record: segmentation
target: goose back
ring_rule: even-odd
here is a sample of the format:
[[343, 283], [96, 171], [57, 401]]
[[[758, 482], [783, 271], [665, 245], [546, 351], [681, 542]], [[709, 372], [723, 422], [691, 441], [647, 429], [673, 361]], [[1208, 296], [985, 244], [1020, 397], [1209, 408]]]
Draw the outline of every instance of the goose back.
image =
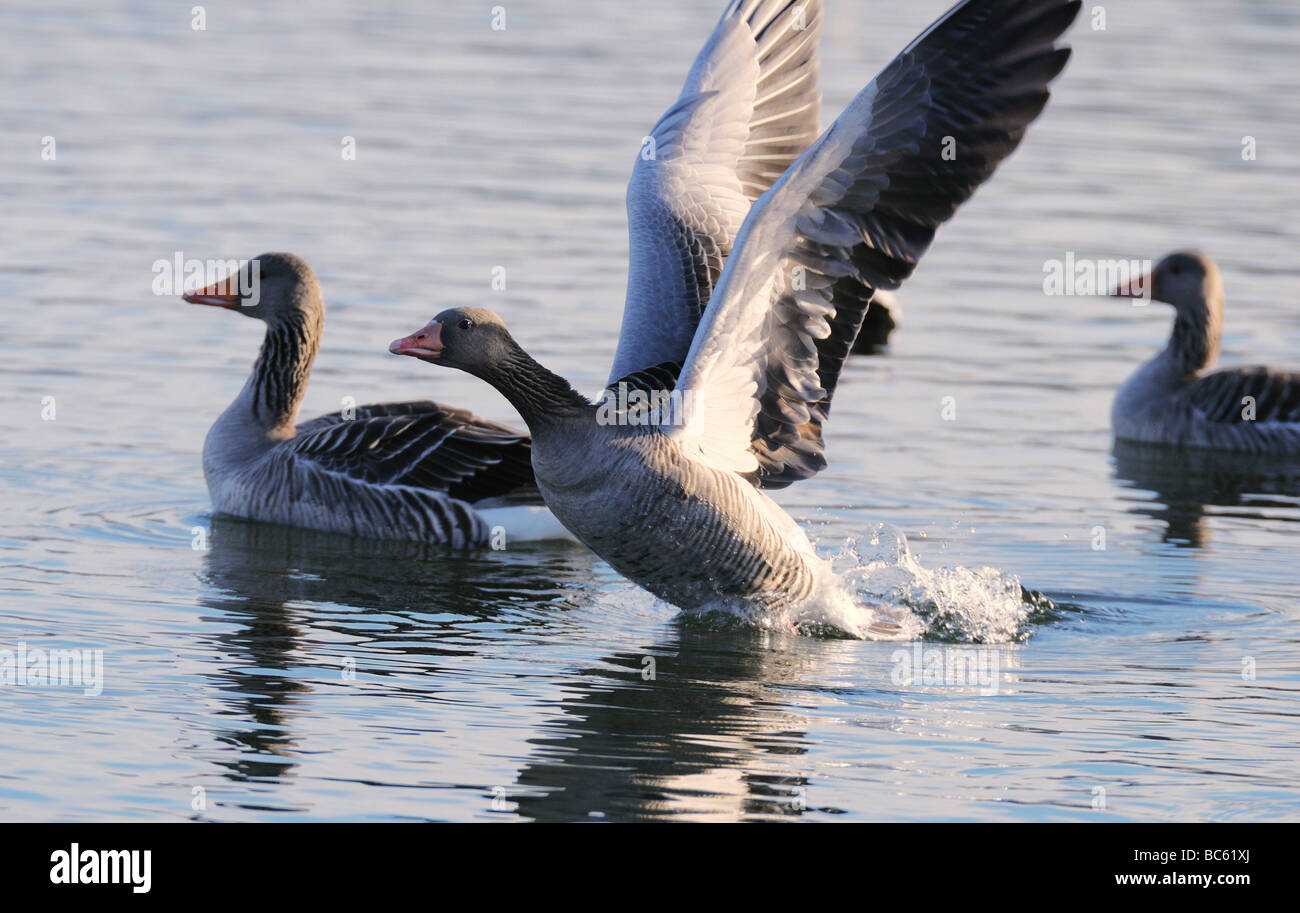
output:
[[485, 545], [492, 530], [479, 513], [479, 506], [541, 506], [541, 497], [533, 484], [528, 436], [431, 401], [360, 407], [354, 416], [334, 413], [303, 424], [296, 436], [242, 459], [216, 459], [205, 453], [205, 471], [215, 511], [257, 520], [369, 538], [440, 543], [459, 548]]
[[1177, 370], [1167, 365], [1162, 373], [1160, 356], [1138, 371], [1121, 390], [1111, 414], [1116, 437], [1122, 440], [1258, 454], [1300, 455], [1300, 374], [1259, 367], [1220, 370], [1187, 380], [1177, 377]]

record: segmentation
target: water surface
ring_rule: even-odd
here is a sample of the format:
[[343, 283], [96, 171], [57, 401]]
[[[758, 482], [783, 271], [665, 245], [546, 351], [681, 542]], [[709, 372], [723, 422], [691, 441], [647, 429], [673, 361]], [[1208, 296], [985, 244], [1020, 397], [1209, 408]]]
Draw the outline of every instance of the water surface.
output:
[[[451, 304], [492, 306], [536, 357], [594, 393], [614, 354], [627, 258], [622, 193], [642, 137], [668, 105], [723, 4], [672, 0], [653, 5], [514, 2], [501, 32], [481, 4], [209, 4], [206, 32], [192, 30], [188, 7], [138, 0], [108, 8], [69, 2], [0, 9], [0, 486], [0, 649], [102, 649], [103, 694], [65, 687], [0, 687], [0, 816], [6, 819], [411, 820], [611, 819], [1294, 819], [1300, 816], [1297, 770], [1300, 484], [1292, 468], [1180, 459], [1111, 446], [1108, 412], [1114, 388], [1164, 340], [1168, 313], [1098, 298], [1045, 298], [1043, 262], [1065, 256], [1147, 258], [1195, 244], [1220, 262], [1229, 295], [1224, 361], [1300, 366], [1294, 189], [1300, 184], [1300, 12], [1292, 3], [1191, 0], [1109, 4], [1105, 31], [1075, 26], [1076, 56], [1024, 146], [945, 230], [902, 295], [907, 319], [886, 353], [848, 366], [828, 431], [830, 470], [777, 496], [832, 554], [900, 533], [911, 543], [913, 572], [891, 570], [930, 626], [923, 648], [997, 663], [996, 688], [897, 680], [914, 646], [688, 624], [577, 546], [537, 545], [456, 557], [419, 547], [350, 541], [211, 516], [199, 460], [205, 430], [242, 385], [262, 333], [258, 323], [151, 294], [153, 261], [292, 250], [317, 267], [330, 313], [304, 416], [359, 403], [435, 397], [513, 423], [510, 406], [477, 380], [385, 355], [386, 343]], [[830, 2], [823, 50], [824, 124], [947, 3]], [[1019, 583], [1051, 601], [1022, 604]]]

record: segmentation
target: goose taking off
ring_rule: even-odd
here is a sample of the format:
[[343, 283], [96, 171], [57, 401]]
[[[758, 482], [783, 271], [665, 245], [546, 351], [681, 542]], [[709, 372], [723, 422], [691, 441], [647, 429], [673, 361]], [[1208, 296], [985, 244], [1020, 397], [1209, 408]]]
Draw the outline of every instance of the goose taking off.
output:
[[[558, 520], [618, 571], [670, 603], [688, 609], [735, 602], [765, 610], [806, 602], [817, 587], [819, 560], [800, 527], [763, 492], [811, 476], [826, 466], [822, 432], [838, 377], [876, 288], [896, 289], [912, 272], [937, 230], [1014, 149], [1049, 98], [1047, 85], [1063, 69], [1070, 52], [1055, 45], [1080, 8], [1079, 0], [965, 0], [920, 36], [864, 90], [826, 133], [794, 158], [807, 130], [813, 67], [808, 29], [820, 21], [820, 7], [789, 2], [731, 3], [691, 73], [682, 97], [659, 124], [656, 158], [638, 160], [629, 196], [633, 259], [628, 302], [610, 389], [597, 405], [524, 353], [496, 314], [476, 307], [443, 311], [422, 330], [392, 343], [389, 350], [469, 372], [493, 385], [516, 407], [533, 434], [532, 460], [539, 489]], [[648, 412], [610, 406], [629, 390], [672, 388], [673, 399]], [[729, 66], [747, 66], [761, 86], [736, 93], [713, 78]], [[698, 213], [712, 205], [733, 219], [724, 230]]]
[[487, 545], [492, 527], [502, 525], [510, 539], [569, 537], [544, 507], [533, 482], [528, 435], [430, 401], [356, 407], [353, 413], [333, 413], [297, 426], [296, 419], [323, 328], [324, 306], [317, 279], [306, 262], [289, 254], [266, 253], [245, 265], [239, 275], [183, 296], [187, 302], [223, 307], [266, 322], [266, 336], [244, 389], [210, 429], [204, 445], [204, 473], [216, 513], [367, 538], [409, 540], [463, 547]]
[[1148, 276], [1114, 290], [1115, 297], [1146, 297], [1172, 305], [1176, 311], [1170, 341], [1160, 353], [1137, 370], [1121, 388], [1112, 407], [1112, 422], [1116, 438], [1140, 442], [1274, 455], [1300, 455], [1300, 373], [1276, 371], [1266, 367], [1234, 368], [1203, 374], [1218, 358], [1225, 296], [1219, 270], [1210, 258], [1197, 251], [1182, 251], [1165, 256]]

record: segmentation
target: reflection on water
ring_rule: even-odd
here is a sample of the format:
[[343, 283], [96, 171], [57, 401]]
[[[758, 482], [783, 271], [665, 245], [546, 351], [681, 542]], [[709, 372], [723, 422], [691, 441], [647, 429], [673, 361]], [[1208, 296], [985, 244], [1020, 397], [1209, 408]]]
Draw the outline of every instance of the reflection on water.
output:
[[[480, 712], [442, 696], [475, 686], [472, 671], [513, 637], [544, 645], [574, 616], [618, 630], [644, 607], [643, 593], [616, 583], [618, 613], [595, 619], [588, 591], [595, 560], [581, 548], [530, 546], [527, 552], [455, 555], [421, 544], [372, 542], [212, 516], [210, 544], [202, 562], [204, 624], [226, 629], [204, 640], [216, 651], [207, 676], [219, 705], [212, 763], [225, 781], [285, 791], [314, 754], [313, 707], [340, 701], [382, 701], [384, 725], [446, 741]], [[896, 651], [919, 649], [879, 643], [866, 658], [853, 651], [864, 644], [752, 630], [709, 631], [661, 606], [658, 639], [633, 649], [614, 650], [559, 675], [562, 690], [528, 739], [518, 772], [511, 780], [455, 785], [479, 798], [484, 817], [516, 816], [541, 821], [763, 818], [844, 814], [850, 810], [820, 797], [825, 788], [807, 759], [814, 720], [790, 701], [815, 712], [828, 695], [853, 696], [870, 715], [858, 721], [886, 735], [907, 723], [897, 704]], [[311, 804], [257, 797], [229, 803], [242, 813], [307, 813]], [[997, 691], [1012, 694], [1017, 648], [995, 647]], [[978, 694], [978, 686], [933, 688], [906, 682], [901, 691], [951, 697]], [[415, 783], [437, 779], [442, 770], [433, 764], [415, 767]], [[877, 775], [901, 769], [891, 761]], [[393, 703], [404, 695], [415, 703]]]
[[1160, 521], [1163, 541], [1180, 547], [1203, 548], [1211, 544], [1206, 520], [1213, 508], [1235, 508], [1229, 511], [1213, 510], [1213, 515], [1272, 523], [1300, 523], [1296, 510], [1300, 505], [1300, 457], [1280, 457], [1173, 448], [1116, 440], [1113, 451], [1116, 478], [1133, 489], [1131, 512]]
[[733, 820], [745, 814], [796, 814], [804, 810], [806, 781], [802, 776], [765, 773], [759, 757], [768, 752], [796, 759], [808, 750], [796, 716], [765, 699], [784, 684], [816, 680], [816, 653], [801, 652], [796, 643], [773, 648], [772, 640], [799, 640], [756, 632], [727, 634], [677, 630], [672, 637], [641, 652], [610, 655], [563, 701], [561, 718], [551, 722], [547, 733], [531, 740], [536, 747], [509, 794], [519, 814], [536, 821], [565, 821], [604, 816], [618, 820], [650, 820], [672, 816]]
[[[211, 518], [210, 546], [205, 555], [201, 604], [233, 627], [212, 639], [223, 652], [219, 671], [208, 673], [218, 690], [226, 694], [224, 714], [235, 720], [218, 738], [236, 751], [217, 760], [234, 780], [281, 777], [291, 773], [296, 742], [288, 712], [312, 688], [290, 674], [304, 662], [333, 667], [339, 682], [394, 675], [394, 670], [367, 658], [385, 650], [385, 644], [399, 642], [402, 665], [417, 665], [423, 674], [438, 675], [440, 657], [472, 654], [460, 634], [464, 624], [519, 618], [518, 609], [524, 606], [529, 626], [543, 631], [551, 614], [563, 612], [572, 593], [580, 590], [595, 559], [578, 547], [564, 547], [533, 555], [527, 545], [508, 554], [484, 552], [469, 557], [426, 544], [372, 541], [217, 516]], [[347, 606], [346, 617], [332, 624], [312, 615], [312, 606]], [[330, 656], [310, 655], [311, 642], [337, 639]], [[456, 644], [442, 644], [439, 632], [456, 635]], [[311, 625], [307, 633], [297, 621], [301, 617]], [[439, 613], [438, 606], [454, 607], [453, 612]]]
[[[912, 687], [911, 675], [895, 675], [901, 661], [930, 650], [991, 658], [994, 671], [984, 691], [1012, 694], [1018, 684], [1018, 648], [1004, 646], [991, 649], [872, 645], [872, 661], [845, 675], [858, 645], [763, 632], [706, 632], [677, 625], [668, 638], [643, 650], [610, 655], [585, 673], [561, 704], [561, 712], [532, 743], [531, 758], [504, 796], [509, 810], [533, 821], [567, 821], [597, 818], [633, 821], [679, 819], [723, 821], [848, 814], [826, 787], [827, 772], [814, 733], [824, 727], [825, 691], [859, 707], [856, 723], [885, 743], [909, 730], [911, 709], [897, 697]], [[916, 759], [915, 754], [883, 750], [858, 772], [866, 793], [886, 789], [891, 777], [902, 775]], [[948, 698], [970, 698], [980, 689], [973, 681], [964, 686], [916, 687], [914, 698], [928, 692]]]
[[205, 591], [217, 608], [228, 595], [247, 608], [282, 607], [289, 603], [334, 603], [393, 614], [428, 612], [431, 606], [454, 605], [457, 614], [487, 619], [520, 606], [542, 607], [561, 605], [585, 582], [596, 559], [577, 545], [516, 545], [505, 551], [459, 552], [426, 544], [365, 540], [221, 516], [212, 516], [210, 546], [205, 555], [204, 581], [213, 588]]

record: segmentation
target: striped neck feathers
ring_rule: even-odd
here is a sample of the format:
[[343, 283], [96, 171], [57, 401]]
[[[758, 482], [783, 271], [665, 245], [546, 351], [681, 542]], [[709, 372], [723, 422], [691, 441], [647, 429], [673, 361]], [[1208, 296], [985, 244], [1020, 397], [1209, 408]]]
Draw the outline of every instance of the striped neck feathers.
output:
[[1178, 306], [1170, 340], [1164, 354], [1173, 364], [1182, 377], [1194, 376], [1211, 365], [1216, 361], [1220, 351], [1223, 305], [1221, 297], [1208, 295], [1189, 305]]
[[267, 322], [265, 338], [241, 398], [246, 400], [252, 420], [274, 436], [291, 436], [306, 388], [311, 368], [319, 348], [324, 315], [294, 310]]
[[590, 407], [590, 401], [575, 390], [568, 381], [541, 365], [510, 339], [504, 354], [496, 363], [482, 369], [471, 371], [499, 391], [514, 407], [533, 432], [547, 423]]

